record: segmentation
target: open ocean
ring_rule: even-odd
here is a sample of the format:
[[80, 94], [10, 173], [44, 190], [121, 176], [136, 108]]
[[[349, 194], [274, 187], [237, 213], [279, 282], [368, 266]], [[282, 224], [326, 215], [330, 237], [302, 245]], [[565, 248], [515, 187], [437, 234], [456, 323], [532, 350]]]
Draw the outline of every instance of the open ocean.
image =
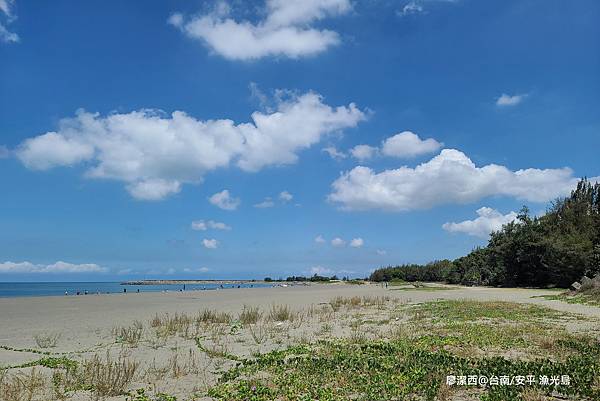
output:
[[[178, 291], [183, 289], [183, 284], [145, 285], [122, 285], [118, 282], [20, 282], [16, 283], [0, 282], [0, 297], [18, 297], [41, 296], [65, 296], [65, 292], [70, 296], [76, 295], [78, 291], [83, 296], [86, 291], [90, 294], [123, 293], [125, 288], [128, 293], [147, 292]], [[221, 288], [220, 284], [185, 284], [186, 291], [207, 290], [213, 290]], [[271, 285], [260, 283], [245, 283], [238, 285], [243, 288], [254, 287], [270, 287]], [[237, 288], [238, 284], [223, 284], [223, 289], [228, 289]]]

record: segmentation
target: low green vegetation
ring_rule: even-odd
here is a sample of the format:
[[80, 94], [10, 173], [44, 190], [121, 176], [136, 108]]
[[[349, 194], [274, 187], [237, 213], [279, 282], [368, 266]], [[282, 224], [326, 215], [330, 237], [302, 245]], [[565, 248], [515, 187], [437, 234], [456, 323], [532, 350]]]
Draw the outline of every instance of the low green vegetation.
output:
[[[600, 396], [600, 343], [594, 337], [570, 334], [561, 326], [567, 316], [563, 313], [538, 306], [501, 302], [483, 302], [458, 300], [393, 306], [393, 314], [401, 313], [406, 319], [375, 341], [358, 335], [296, 346], [240, 360], [237, 366], [223, 374], [218, 385], [209, 390], [209, 395], [220, 400], [402, 400], [407, 399], [448, 400], [457, 395], [460, 399], [492, 401], [543, 400], [552, 393], [566, 399], [595, 400]], [[448, 376], [518, 377], [530, 375], [537, 381], [526, 386], [447, 386], [446, 381]], [[360, 297], [334, 299], [329, 303], [334, 309], [364, 307], [365, 303]], [[540, 377], [562, 377], [569, 375], [570, 385], [546, 385], [539, 382]]]
[[412, 313], [430, 317], [434, 321], [439, 319], [444, 322], [471, 321], [476, 321], [484, 319], [500, 319], [510, 321], [539, 321], [543, 319], [551, 319], [555, 320], [568, 318], [568, 314], [539, 306], [530, 304], [522, 304], [509, 302], [495, 301], [448, 300], [433, 302], [418, 305], [412, 308]]
[[177, 397], [163, 393], [158, 393], [154, 395], [148, 395], [144, 389], [139, 389], [134, 392], [128, 393], [127, 401], [177, 401]]
[[[597, 360], [600, 351], [597, 346], [592, 355], [581, 354], [564, 362], [554, 362], [550, 360], [516, 361], [500, 357], [482, 358], [459, 357], [443, 349], [433, 350], [405, 339], [387, 341], [371, 341], [355, 343], [345, 340], [320, 343], [308, 346], [299, 346], [262, 355], [231, 370], [223, 378], [221, 384], [210, 390], [209, 395], [221, 400], [272, 400], [276, 399], [297, 400], [371, 400], [414, 399], [418, 397], [428, 400], [440, 399], [455, 390], [445, 385], [447, 375], [473, 375], [490, 377], [532, 375], [536, 377], [569, 375], [571, 382], [570, 387], [550, 386], [531, 386], [547, 394], [553, 391], [590, 400], [600, 398], [600, 389], [597, 382], [598, 369]], [[524, 389], [515, 385], [482, 388], [481, 399], [502, 401], [521, 400], [520, 392]]]
[[46, 357], [33, 361], [29, 362], [16, 366], [10, 368], [19, 368], [34, 367], [39, 366], [54, 369], [60, 368], [65, 369], [76, 368], [78, 365], [77, 361], [68, 358], [63, 356], [64, 357]]
[[600, 295], [590, 294], [580, 293], [582, 294], [577, 294], [561, 293], [563, 294], [544, 295], [539, 297], [549, 300], [556, 300], [565, 302], [573, 304], [580, 304], [596, 306], [600, 306]]
[[397, 288], [391, 288], [391, 290], [396, 291], [445, 291], [457, 289], [459, 287], [445, 286], [434, 286], [421, 284], [417, 285], [405, 285], [410, 283], [406, 283], [402, 286], [396, 285]]
[[313, 276], [289, 276], [284, 279], [282, 278], [274, 279], [270, 277], [266, 277], [263, 281], [268, 282], [316, 282], [325, 283], [333, 281], [342, 281], [351, 284], [361, 284], [365, 282], [360, 279], [350, 279], [349, 277], [345, 276], [340, 279], [337, 275], [330, 276], [325, 276], [319, 275], [315, 273]]
[[559, 287], [566, 288], [584, 276], [593, 277], [600, 272], [600, 183], [592, 184], [583, 178], [568, 198], [558, 200], [551, 204], [546, 214], [539, 217], [531, 216], [527, 208], [522, 209], [516, 221], [504, 225], [500, 231], [493, 232], [486, 247], [477, 248], [467, 255], [453, 261], [447, 260], [436, 261], [423, 265], [414, 264], [376, 269], [369, 278], [373, 281], [436, 281], [469, 285], [482, 285], [524, 287]]
[[[267, 401], [318, 400], [323, 401], [352, 400], [477, 401], [548, 401], [552, 400], [591, 401], [600, 399], [600, 342], [594, 329], [598, 322], [581, 316], [557, 311], [537, 305], [495, 301], [443, 300], [414, 304], [389, 295], [334, 297], [327, 303], [296, 309], [284, 304], [275, 304], [263, 311], [256, 307], [246, 306], [234, 314], [205, 309], [196, 314], [157, 315], [145, 323], [133, 322], [124, 329], [143, 332], [141, 341], [109, 344], [104, 358], [95, 353], [65, 355], [40, 355], [41, 359], [0, 370], [0, 401], [24, 401], [67, 400], [81, 397], [135, 401], [177, 401], [176, 397], [167, 393], [174, 388], [187, 400], [203, 399]], [[448, 378], [470, 377], [499, 380], [528, 376], [535, 379], [526, 385], [448, 384]], [[159, 331], [167, 343], [152, 362], [142, 362], [137, 353], [156, 346], [149, 338]], [[569, 383], [555, 381], [568, 375]], [[553, 382], [542, 383], [544, 376]], [[141, 383], [147, 387], [135, 390]]]

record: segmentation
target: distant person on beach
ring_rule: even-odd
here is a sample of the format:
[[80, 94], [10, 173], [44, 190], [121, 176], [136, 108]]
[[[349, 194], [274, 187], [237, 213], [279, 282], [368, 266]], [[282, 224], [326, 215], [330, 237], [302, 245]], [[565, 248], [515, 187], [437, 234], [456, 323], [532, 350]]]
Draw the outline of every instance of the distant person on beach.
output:
[[123, 292], [126, 293], [127, 291], [126, 287], [125, 289], [124, 287]]
[[137, 293], [141, 292], [140, 291], [139, 287], [137, 290]]

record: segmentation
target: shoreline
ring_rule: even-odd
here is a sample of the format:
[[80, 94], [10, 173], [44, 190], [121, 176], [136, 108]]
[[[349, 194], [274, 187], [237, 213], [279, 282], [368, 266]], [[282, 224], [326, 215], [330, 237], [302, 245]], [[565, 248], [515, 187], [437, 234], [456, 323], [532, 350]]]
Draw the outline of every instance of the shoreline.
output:
[[120, 285], [137, 285], [141, 286], [150, 285], [169, 285], [192, 284], [214, 284], [218, 285], [231, 284], [264, 284], [269, 283], [262, 280], [223, 280], [219, 279], [209, 280], [196, 280], [192, 279], [188, 280], [162, 280], [158, 279], [156, 280], [131, 280], [127, 281], [119, 282]]

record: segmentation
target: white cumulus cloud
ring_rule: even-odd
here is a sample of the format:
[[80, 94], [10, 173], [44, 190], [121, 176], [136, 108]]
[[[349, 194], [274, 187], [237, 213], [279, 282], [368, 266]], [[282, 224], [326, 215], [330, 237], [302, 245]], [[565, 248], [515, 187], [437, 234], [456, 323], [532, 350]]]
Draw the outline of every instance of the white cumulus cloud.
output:
[[136, 199], [150, 201], [156, 201], [161, 200], [171, 195], [179, 192], [181, 188], [180, 182], [176, 180], [167, 180], [158, 178], [156, 179], [148, 179], [128, 184], [126, 187], [129, 193]]
[[501, 96], [496, 99], [496, 105], [500, 107], [513, 106], [515, 106], [522, 102], [527, 95], [525, 94], [514, 95], [510, 95], [503, 93]]
[[377, 148], [369, 145], [361, 144], [362, 145], [357, 145], [350, 150], [350, 152], [354, 158], [358, 159], [359, 161], [363, 161], [368, 160], [372, 158], [377, 154], [378, 150]]
[[364, 240], [361, 238], [355, 238], [351, 240], [349, 246], [355, 248], [359, 248], [363, 246], [364, 244]]
[[482, 207], [476, 211], [478, 217], [473, 220], [467, 220], [460, 222], [449, 222], [442, 225], [443, 229], [450, 232], [456, 232], [465, 233], [469, 235], [487, 238], [491, 232], [500, 230], [502, 226], [516, 220], [517, 218], [517, 212], [512, 211], [505, 215], [494, 209], [487, 207]]
[[230, 16], [230, 6], [222, 2], [210, 13], [189, 18], [179, 13], [175, 13], [168, 19], [168, 23], [178, 28], [188, 37], [201, 41], [216, 54], [231, 60], [252, 60], [270, 56], [280, 56], [295, 58], [317, 54], [340, 42], [339, 36], [336, 32], [325, 29], [316, 29], [311, 26], [314, 22], [327, 17], [341, 15], [349, 12], [352, 8], [350, 0], [304, 0], [300, 1], [278, 0], [267, 0], [264, 13], [266, 18], [256, 23], [245, 20], [239, 22]]
[[362, 162], [381, 154], [392, 157], [405, 158], [409, 158], [437, 151], [443, 147], [443, 143], [441, 143], [432, 138], [422, 139], [416, 134], [409, 131], [405, 131], [385, 139], [381, 144], [381, 148], [364, 144], [357, 145], [350, 150], [350, 154], [355, 158]]
[[202, 242], [203, 246], [208, 249], [215, 249], [218, 247], [219, 243], [216, 239], [203, 239]]
[[331, 245], [335, 247], [341, 247], [345, 246], [346, 242], [346, 241], [338, 237], [335, 238], [331, 240]]
[[236, 210], [240, 204], [241, 200], [232, 196], [228, 189], [223, 190], [223, 191], [216, 193], [209, 197], [209, 202], [214, 205], [221, 209], [231, 211]]
[[62, 119], [56, 132], [50, 132], [27, 139], [16, 149], [16, 155], [25, 166], [34, 170], [45, 170], [55, 167], [83, 164], [87, 169], [85, 175], [89, 178], [118, 180], [126, 183], [126, 188], [132, 196], [144, 200], [159, 200], [178, 192], [185, 183], [200, 183], [207, 172], [235, 164], [244, 171], [255, 172], [266, 166], [292, 164], [298, 160], [298, 152], [319, 142], [326, 134], [357, 125], [366, 115], [353, 104], [333, 108], [325, 104], [320, 94], [310, 93], [279, 100], [276, 110], [269, 113], [253, 112], [251, 123], [236, 124], [230, 120], [198, 120], [180, 111], [175, 111], [169, 117], [158, 111], [144, 110], [105, 116], [79, 110], [74, 118]]
[[361, 210], [378, 209], [392, 211], [405, 211], [430, 208], [443, 204], [459, 203], [463, 204], [473, 202], [489, 196], [507, 196], [534, 202], [547, 202], [557, 197], [569, 194], [578, 181], [570, 168], [550, 169], [538, 169], [532, 168], [513, 171], [504, 166], [493, 164], [478, 167], [462, 152], [452, 149], [445, 149], [437, 156], [413, 168], [406, 166], [377, 173], [370, 168], [361, 166], [344, 173], [332, 183], [332, 190], [327, 199], [346, 210]]
[[292, 200], [293, 199], [293, 195], [289, 192], [287, 191], [281, 191], [279, 195], [279, 199], [283, 202], [288, 202]]
[[409, 131], [404, 131], [386, 139], [383, 143], [381, 150], [384, 155], [389, 156], [405, 158], [413, 157], [437, 151], [444, 145], [432, 138], [430, 138], [423, 140], [417, 135]]
[[8, 261], [0, 264], [0, 273], [98, 273], [105, 272], [109, 269], [95, 264], [75, 264], [59, 261], [53, 264], [34, 264], [27, 261], [17, 263]]

